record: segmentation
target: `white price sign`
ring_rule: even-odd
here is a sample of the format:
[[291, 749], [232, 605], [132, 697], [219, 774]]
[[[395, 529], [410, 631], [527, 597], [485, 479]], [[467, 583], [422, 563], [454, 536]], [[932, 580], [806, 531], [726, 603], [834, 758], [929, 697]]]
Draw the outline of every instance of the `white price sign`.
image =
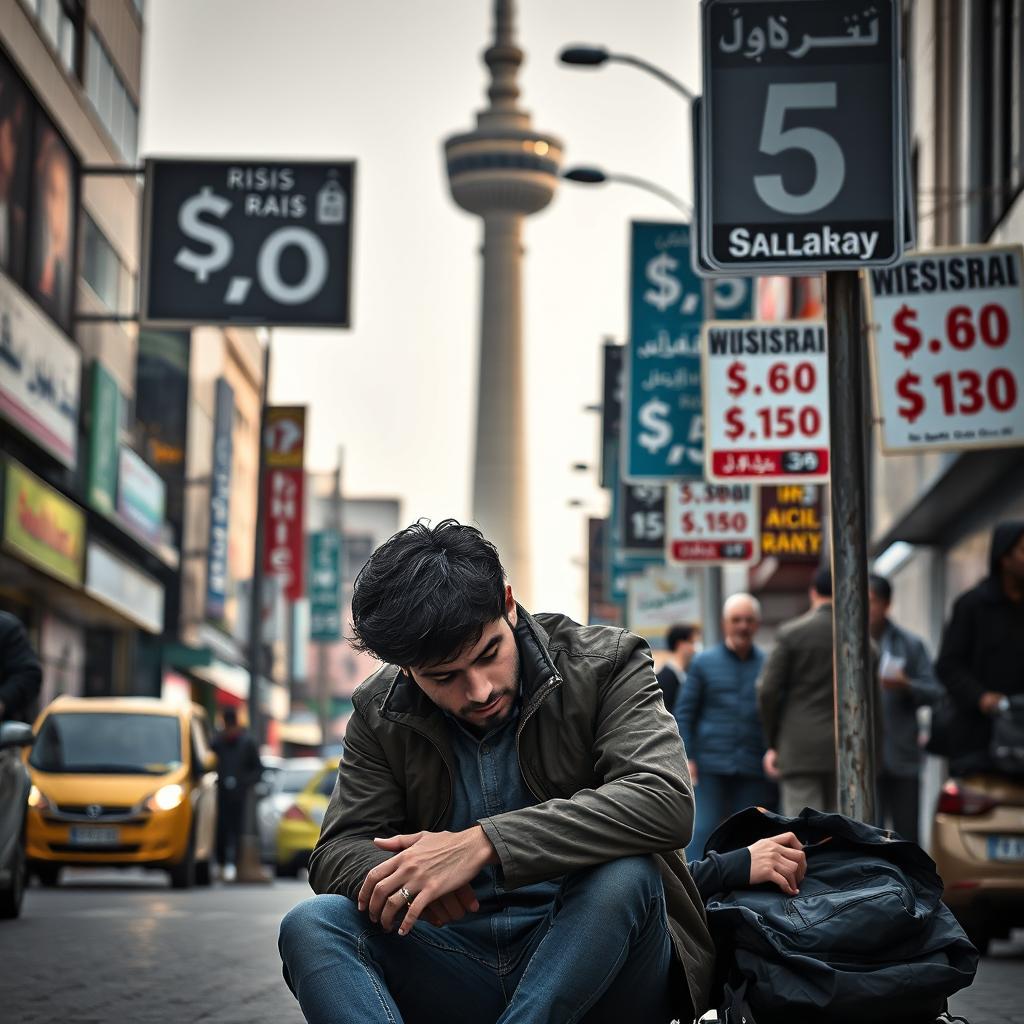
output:
[[753, 564], [759, 558], [759, 489], [749, 484], [687, 483], [670, 484], [666, 489], [666, 563], [677, 565]]
[[867, 276], [876, 405], [882, 425], [882, 449], [887, 452], [987, 448], [1024, 444], [1024, 404], [1020, 398], [1024, 380], [1024, 296], [1021, 246], [991, 246], [912, 253], [896, 267], [874, 270]]
[[742, 480], [770, 483], [827, 481], [829, 474], [829, 433], [826, 328], [822, 322], [790, 321], [777, 323], [711, 322], [705, 325], [702, 344], [706, 478], [724, 482]]

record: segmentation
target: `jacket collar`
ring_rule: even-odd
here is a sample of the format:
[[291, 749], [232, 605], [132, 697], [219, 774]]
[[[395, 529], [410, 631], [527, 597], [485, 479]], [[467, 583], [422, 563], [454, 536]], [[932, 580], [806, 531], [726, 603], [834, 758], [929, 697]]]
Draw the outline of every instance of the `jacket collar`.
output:
[[[549, 653], [550, 638], [544, 627], [517, 602], [517, 624], [514, 630], [514, 635], [520, 655], [520, 675], [522, 690], [522, 701], [524, 708], [541, 685], [557, 674]], [[444, 713], [426, 696], [413, 679], [400, 668], [395, 668], [395, 675], [381, 705], [381, 713], [386, 716], [397, 715], [409, 715], [423, 720]]]

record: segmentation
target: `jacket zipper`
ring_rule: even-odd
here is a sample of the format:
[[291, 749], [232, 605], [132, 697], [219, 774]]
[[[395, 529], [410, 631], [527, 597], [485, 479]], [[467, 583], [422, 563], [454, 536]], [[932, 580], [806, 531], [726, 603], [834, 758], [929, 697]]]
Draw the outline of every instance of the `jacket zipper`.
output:
[[540, 802], [544, 802], [548, 797], [537, 792], [531, 784], [526, 772], [522, 770], [523, 762], [521, 751], [521, 737], [527, 723], [546, 698], [562, 680], [556, 670], [544, 684], [531, 703], [524, 711], [516, 733], [516, 751], [524, 781], [533, 796]]

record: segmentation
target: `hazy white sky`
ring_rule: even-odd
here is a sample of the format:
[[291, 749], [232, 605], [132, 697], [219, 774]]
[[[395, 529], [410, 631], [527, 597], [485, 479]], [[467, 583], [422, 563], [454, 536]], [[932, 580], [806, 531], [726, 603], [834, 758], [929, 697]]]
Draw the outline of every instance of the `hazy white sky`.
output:
[[[492, 33], [490, 0], [149, 0], [147, 7], [142, 143], [145, 155], [356, 159], [353, 329], [346, 331], [276, 331], [271, 399], [310, 405], [309, 467], [329, 469], [344, 445], [346, 490], [353, 495], [398, 495], [405, 519], [469, 516], [479, 310], [481, 224], [450, 200], [443, 161], [443, 138], [472, 127], [488, 80], [480, 56]], [[599, 418], [582, 407], [599, 400], [600, 346], [606, 335], [623, 341], [627, 322], [628, 225], [631, 219], [677, 219], [667, 203], [627, 186], [582, 187], [564, 183], [551, 207], [527, 221], [524, 287], [535, 608], [585, 616], [585, 517], [607, 508], [594, 473], [574, 472], [573, 462], [597, 463]], [[519, 0], [518, 40], [528, 56], [520, 77], [522, 105], [532, 113], [534, 126], [564, 139], [567, 165], [586, 164], [646, 177], [690, 199], [689, 111], [683, 100], [657, 81], [631, 68], [571, 69], [557, 64], [558, 49], [573, 42], [591, 42], [643, 57], [698, 88], [699, 62], [698, 0]]]

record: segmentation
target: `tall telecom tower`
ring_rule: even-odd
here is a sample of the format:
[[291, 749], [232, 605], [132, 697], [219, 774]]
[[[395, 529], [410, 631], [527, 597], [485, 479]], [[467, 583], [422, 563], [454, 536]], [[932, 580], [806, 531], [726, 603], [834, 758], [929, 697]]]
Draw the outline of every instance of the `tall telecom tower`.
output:
[[478, 113], [475, 131], [450, 137], [445, 144], [449, 183], [456, 204], [484, 219], [483, 272], [479, 380], [473, 486], [473, 518], [496, 545], [518, 595], [529, 607], [530, 572], [522, 330], [522, 233], [524, 217], [544, 208], [555, 195], [562, 152], [561, 140], [532, 129], [529, 114], [518, 107], [517, 74], [525, 56], [515, 41], [513, 0], [495, 0], [495, 40], [482, 56], [490, 71], [489, 106]]

